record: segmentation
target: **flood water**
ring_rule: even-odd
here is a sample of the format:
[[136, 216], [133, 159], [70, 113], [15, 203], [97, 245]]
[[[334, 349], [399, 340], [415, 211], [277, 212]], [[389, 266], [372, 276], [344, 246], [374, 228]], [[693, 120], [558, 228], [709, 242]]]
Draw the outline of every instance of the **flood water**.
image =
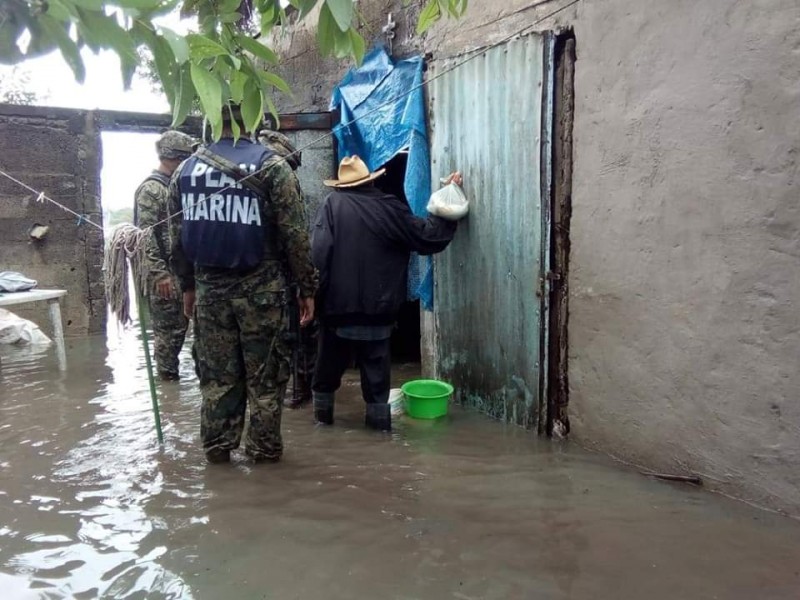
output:
[[[800, 599], [800, 524], [694, 488], [650, 480], [569, 444], [537, 440], [533, 434], [456, 409], [443, 421], [400, 420], [393, 435], [365, 431], [355, 375], [350, 378], [337, 407], [337, 424], [331, 428], [314, 427], [309, 409], [284, 413], [285, 457], [281, 464], [254, 465], [238, 454], [232, 465], [206, 465], [198, 441], [199, 396], [187, 356], [182, 383], [159, 386], [166, 444], [161, 449], [156, 442], [142, 355], [133, 331], [104, 338], [68, 340], [69, 371], [60, 374], [52, 349], [40, 355], [5, 347], [0, 382], [0, 600], [31, 598], [340, 599], [726, 599]], [[414, 368], [400, 368], [395, 383], [414, 376]]]

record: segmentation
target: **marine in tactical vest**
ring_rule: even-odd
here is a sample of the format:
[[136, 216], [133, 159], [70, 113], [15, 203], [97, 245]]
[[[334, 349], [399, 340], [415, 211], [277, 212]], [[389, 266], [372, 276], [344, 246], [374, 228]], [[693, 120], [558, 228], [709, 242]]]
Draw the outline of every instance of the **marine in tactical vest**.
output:
[[170, 224], [173, 240], [172, 262], [180, 282], [186, 314], [195, 319], [195, 341], [202, 398], [201, 439], [209, 462], [227, 462], [241, 441], [248, 402], [251, 416], [243, 450], [252, 459], [275, 461], [282, 456], [281, 418], [282, 402], [289, 376], [289, 350], [286, 342], [288, 318], [287, 293], [289, 280], [297, 286], [302, 324], [313, 320], [317, 275], [310, 258], [308, 224], [298, 182], [287, 162], [263, 145], [250, 140], [246, 132], [235, 142], [232, 134], [231, 111], [242, 132], [245, 128], [238, 110], [224, 110], [224, 133], [221, 140], [200, 149], [180, 166], [173, 177], [170, 189], [171, 212], [175, 215]]
[[177, 281], [169, 266], [169, 254], [171, 247], [167, 222], [170, 178], [181, 162], [191, 155], [195, 141], [192, 137], [177, 131], [167, 131], [155, 142], [160, 165], [143, 182], [135, 192], [134, 211], [134, 225], [148, 232], [145, 241], [146, 267], [148, 272], [146, 289], [141, 291], [147, 300], [154, 338], [156, 366], [159, 377], [164, 381], [179, 380], [179, 354], [183, 345], [188, 325], [188, 321], [183, 313], [182, 300]]
[[[317, 320], [304, 327], [300, 327], [299, 307], [292, 295], [289, 299], [290, 323], [289, 342], [291, 349], [291, 363], [292, 381], [291, 390], [284, 402], [284, 406], [291, 409], [298, 409], [311, 403], [312, 398], [311, 383], [316, 362], [319, 331], [319, 325]], [[283, 158], [294, 172], [302, 166], [302, 154], [294, 145], [288, 137], [277, 131], [265, 129], [259, 132], [258, 141], [277, 155]], [[304, 206], [308, 207], [307, 200], [303, 198]]]

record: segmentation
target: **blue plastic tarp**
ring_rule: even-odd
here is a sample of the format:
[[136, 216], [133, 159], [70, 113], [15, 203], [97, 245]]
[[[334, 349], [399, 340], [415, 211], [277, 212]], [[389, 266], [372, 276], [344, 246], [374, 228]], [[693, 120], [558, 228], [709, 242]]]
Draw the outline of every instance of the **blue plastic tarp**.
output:
[[[340, 124], [334, 129], [340, 158], [357, 154], [372, 171], [381, 167], [403, 149], [409, 150], [404, 187], [406, 197], [413, 213], [422, 217], [427, 216], [426, 208], [430, 194], [430, 167], [423, 87], [423, 60], [420, 56], [394, 62], [383, 47], [377, 47], [368, 54], [359, 68], [350, 70], [333, 92], [331, 110], [340, 109]], [[424, 309], [431, 310], [433, 302], [432, 258], [414, 255], [411, 259], [408, 277], [408, 300], [419, 299]]]

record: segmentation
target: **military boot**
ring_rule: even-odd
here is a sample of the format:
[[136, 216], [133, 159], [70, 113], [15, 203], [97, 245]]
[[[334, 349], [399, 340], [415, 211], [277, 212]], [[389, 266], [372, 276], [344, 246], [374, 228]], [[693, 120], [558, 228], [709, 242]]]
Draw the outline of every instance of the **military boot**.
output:
[[327, 425], [332, 425], [334, 421], [334, 393], [329, 393], [313, 392], [313, 396], [314, 414], [315, 422]]
[[365, 423], [366, 427], [381, 431], [391, 431], [391, 406], [387, 403], [367, 403], [366, 409]]

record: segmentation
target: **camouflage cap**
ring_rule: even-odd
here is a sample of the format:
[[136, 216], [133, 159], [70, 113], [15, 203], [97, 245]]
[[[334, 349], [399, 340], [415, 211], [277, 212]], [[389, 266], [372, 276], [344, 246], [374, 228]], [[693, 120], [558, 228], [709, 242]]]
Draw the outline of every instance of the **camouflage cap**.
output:
[[258, 135], [259, 142], [272, 150], [277, 155], [285, 159], [292, 169], [295, 170], [301, 166], [301, 152], [297, 151], [295, 147], [289, 139], [283, 134], [276, 131], [266, 129], [260, 131]]
[[170, 159], [184, 159], [189, 157], [193, 151], [193, 147], [197, 144], [197, 140], [186, 134], [173, 130], [169, 130], [162, 134], [162, 135], [156, 143], [156, 148], [159, 158]]

